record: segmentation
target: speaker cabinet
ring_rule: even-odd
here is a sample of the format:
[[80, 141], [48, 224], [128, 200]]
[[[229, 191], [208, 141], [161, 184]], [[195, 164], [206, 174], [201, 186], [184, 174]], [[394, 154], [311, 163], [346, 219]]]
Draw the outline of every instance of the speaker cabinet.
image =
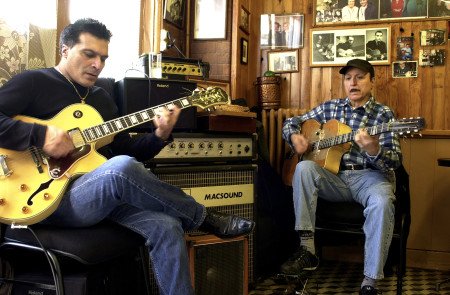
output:
[[209, 295], [213, 294], [218, 295], [244, 295], [248, 294], [248, 237], [242, 237], [223, 240], [213, 235], [191, 236], [187, 235], [186, 239], [188, 248], [191, 276], [196, 295]]
[[[255, 212], [255, 186], [257, 166], [253, 164], [226, 164], [222, 165], [196, 166], [157, 166], [150, 169], [163, 181], [179, 187], [192, 196], [200, 203], [207, 207], [211, 207], [219, 211], [244, 217], [254, 221]], [[254, 282], [254, 252], [253, 250], [254, 232], [248, 236], [248, 276], [249, 282]]]
[[[115, 87], [115, 92], [116, 102], [118, 106], [120, 115], [123, 116], [178, 99], [186, 96], [190, 96], [197, 86], [195, 82], [188, 81], [156, 79], [138, 78], [125, 78], [116, 82]], [[174, 128], [175, 131], [188, 131], [195, 130], [197, 126], [196, 115], [196, 107], [190, 107], [182, 110], [179, 118]], [[145, 123], [134, 128], [135, 131], [144, 132], [149, 131], [153, 128], [153, 124], [151, 123]]]

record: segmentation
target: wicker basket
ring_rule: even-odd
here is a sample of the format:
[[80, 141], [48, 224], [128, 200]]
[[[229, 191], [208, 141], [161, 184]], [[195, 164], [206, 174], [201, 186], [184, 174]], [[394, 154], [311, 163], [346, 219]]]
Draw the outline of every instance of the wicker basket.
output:
[[277, 109], [280, 107], [281, 93], [280, 85], [281, 83], [281, 76], [271, 76], [267, 77], [257, 77], [255, 84], [257, 88], [258, 102], [259, 107], [263, 109]]

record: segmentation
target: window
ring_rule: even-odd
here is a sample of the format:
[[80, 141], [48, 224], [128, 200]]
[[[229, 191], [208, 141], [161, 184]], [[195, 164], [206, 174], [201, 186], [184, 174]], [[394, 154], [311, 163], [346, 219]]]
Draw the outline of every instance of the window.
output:
[[81, 18], [93, 18], [98, 20], [105, 24], [112, 33], [112, 37], [109, 46], [109, 58], [107, 59], [105, 67], [101, 74], [102, 77], [111, 77], [118, 80], [124, 77], [127, 70], [133, 67], [139, 61], [139, 37], [140, 15], [140, 0], [115, 1], [107, 0], [79, 0], [75, 1], [70, 1], [70, 6], [69, 11], [71, 23]]

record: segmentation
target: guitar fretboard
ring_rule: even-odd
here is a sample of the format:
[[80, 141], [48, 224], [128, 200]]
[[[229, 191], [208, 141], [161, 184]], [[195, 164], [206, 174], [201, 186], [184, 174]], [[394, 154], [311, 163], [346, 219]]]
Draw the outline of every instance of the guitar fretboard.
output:
[[[313, 142], [312, 145], [313, 149], [322, 149], [352, 141], [357, 133], [357, 131], [353, 131], [348, 133], [332, 137], [317, 141]], [[378, 125], [365, 128], [370, 135], [374, 135], [382, 133], [391, 131], [391, 129], [390, 124], [385, 123]]]
[[149, 108], [130, 114], [108, 121], [98, 125], [87, 128], [82, 131], [83, 136], [87, 142], [93, 142], [105, 137], [110, 136], [122, 131], [150, 121], [155, 117], [158, 109], [163, 108], [170, 109], [176, 106], [182, 109], [192, 106], [191, 97], [184, 97], [179, 99], [172, 101], [166, 104], [163, 104]]

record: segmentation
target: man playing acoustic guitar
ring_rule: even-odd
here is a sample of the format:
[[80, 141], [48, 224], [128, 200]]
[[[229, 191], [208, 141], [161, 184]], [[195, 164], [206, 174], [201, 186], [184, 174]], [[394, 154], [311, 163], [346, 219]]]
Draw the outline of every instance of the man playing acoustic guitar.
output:
[[300, 250], [280, 267], [284, 274], [297, 274], [303, 270], [315, 270], [320, 262], [315, 254], [314, 237], [316, 206], [318, 197], [337, 202], [355, 201], [365, 206], [365, 250], [364, 277], [359, 294], [377, 294], [377, 281], [384, 277], [383, 270], [393, 234], [394, 222], [395, 179], [394, 170], [400, 166], [402, 157], [398, 137], [391, 132], [382, 133], [376, 136], [371, 136], [367, 129], [378, 124], [384, 124], [394, 120], [394, 114], [388, 107], [376, 102], [371, 94], [374, 84], [374, 69], [370, 63], [364, 60], [352, 59], [339, 71], [344, 77], [344, 86], [347, 98], [329, 100], [303, 115], [290, 118], [284, 122], [283, 137], [297, 154], [305, 155], [311, 152], [309, 138], [304, 134], [306, 123], [316, 120], [318, 125], [336, 121], [347, 125], [351, 131], [355, 132], [354, 141], [342, 157], [337, 159], [337, 169], [333, 169], [334, 174], [314, 161], [314, 157], [298, 162], [292, 181], [295, 216], [295, 230], [299, 231], [300, 239]]
[[[180, 107], [175, 103], [165, 105], [121, 120], [116, 119], [117, 108], [112, 97], [103, 89], [94, 85], [108, 58], [108, 49], [111, 33], [102, 23], [91, 19], [81, 19], [66, 27], [61, 33], [60, 44], [61, 59], [57, 67], [28, 71], [16, 75], [0, 89], [0, 150], [1, 169], [0, 188], [3, 203], [0, 209], [0, 219], [13, 222], [24, 215], [25, 224], [31, 224], [25, 217], [38, 210], [36, 205], [48, 199], [49, 204], [60, 193], [62, 198], [55, 211], [42, 221], [37, 219], [33, 221], [68, 227], [87, 227], [108, 218], [142, 235], [148, 248], [161, 294], [193, 294], [184, 231], [201, 230], [226, 238], [250, 234], [255, 222], [236, 216], [207, 210], [179, 188], [161, 181], [137, 161], [152, 158], [172, 139], [171, 134], [180, 112]], [[139, 138], [131, 138], [128, 132], [121, 132], [126, 124], [151, 117], [157, 129]], [[20, 181], [27, 183], [31, 195], [24, 200], [18, 186], [4, 192], [5, 187], [25, 174], [29, 175]], [[111, 143], [97, 150], [109, 159], [102, 157], [93, 149], [98, 146], [88, 143], [106, 136], [118, 132]], [[86, 128], [83, 133], [77, 129], [76, 123], [92, 123], [99, 118], [110, 121], [93, 128]], [[5, 218], [6, 209], [13, 207], [15, 203], [22, 203], [16, 217]], [[22, 168], [13, 166], [25, 158], [30, 158], [30, 165]], [[51, 192], [52, 188], [62, 183], [65, 189], [61, 192]], [[45, 175], [49, 179], [33, 187], [37, 179], [43, 179]], [[36, 198], [46, 189], [50, 191], [45, 198]], [[60, 172], [63, 167], [67, 168], [66, 174]], [[48, 170], [44, 167], [55, 165]], [[51, 123], [45, 124], [44, 119]]]

